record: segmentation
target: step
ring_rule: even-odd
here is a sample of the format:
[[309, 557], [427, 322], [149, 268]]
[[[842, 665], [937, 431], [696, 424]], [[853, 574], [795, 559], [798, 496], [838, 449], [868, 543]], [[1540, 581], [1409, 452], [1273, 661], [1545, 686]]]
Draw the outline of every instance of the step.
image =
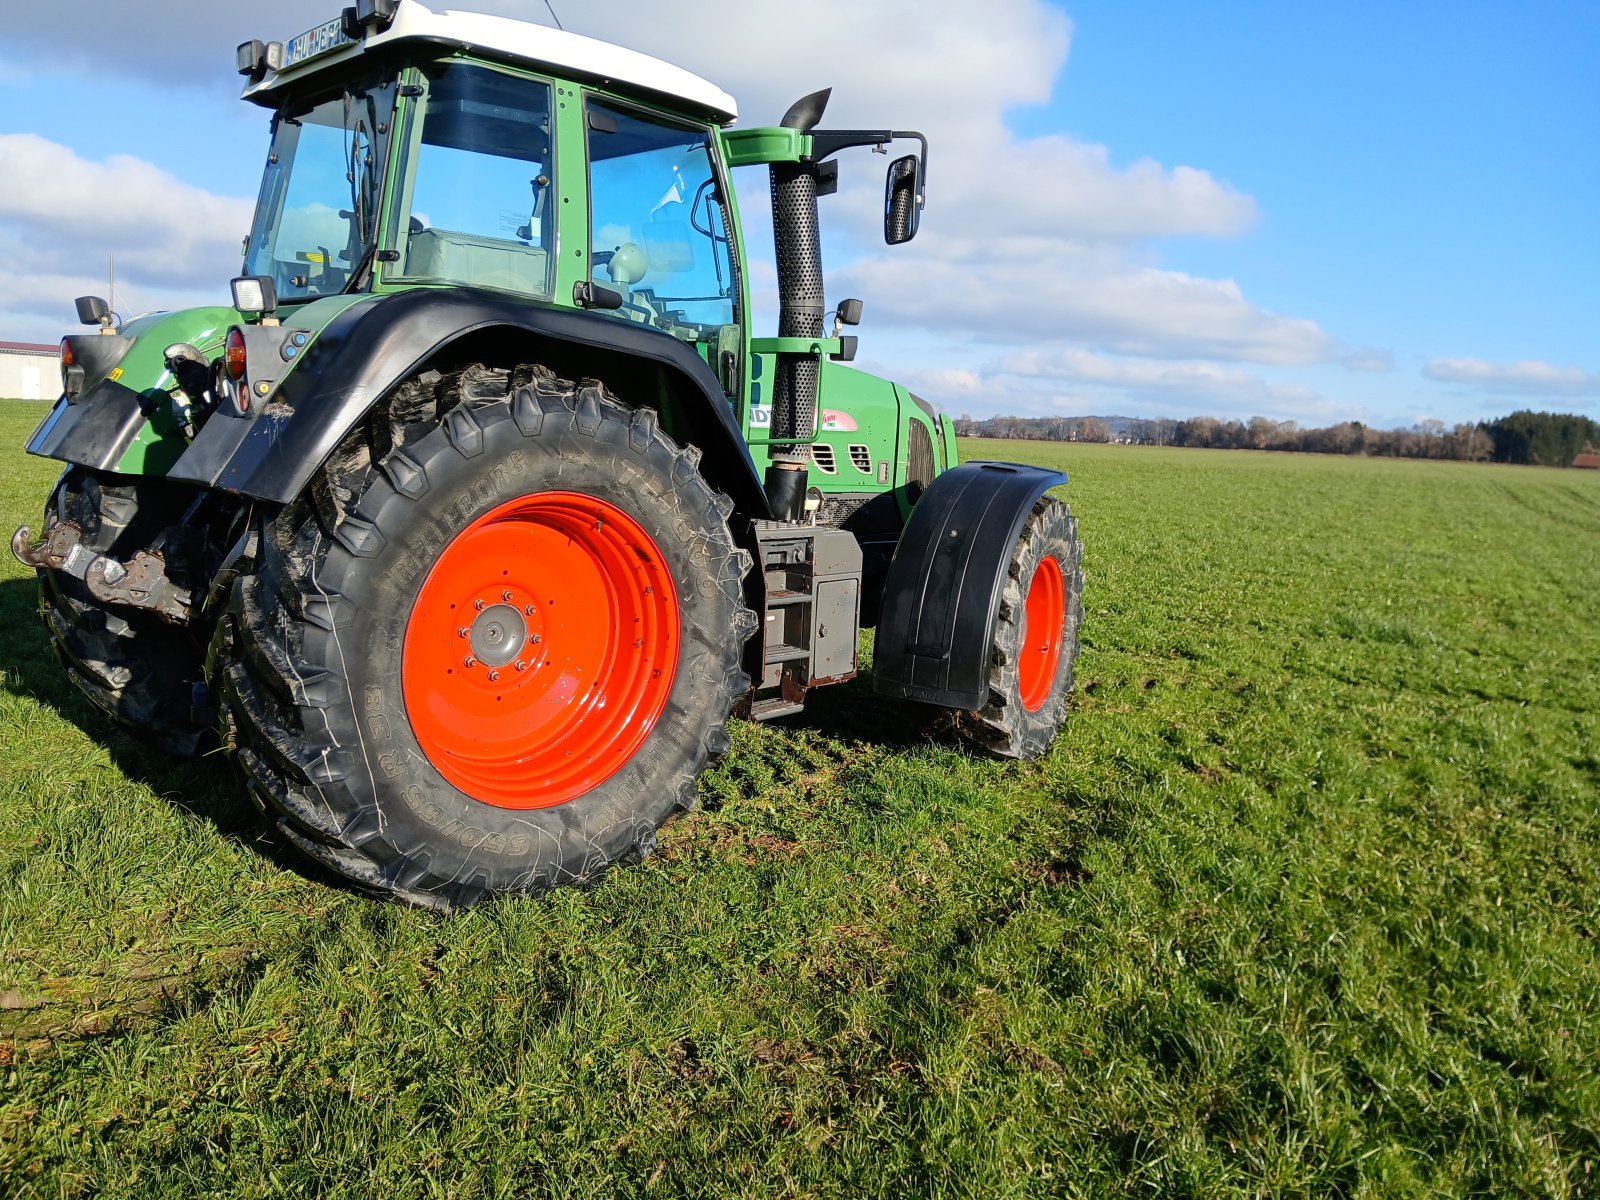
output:
[[766, 647], [764, 661], [767, 665], [809, 658], [809, 648], [780, 642], [771, 644]]
[[756, 701], [751, 707], [751, 718], [757, 721], [765, 721], [802, 712], [804, 708], [803, 704], [787, 702], [780, 697], [773, 697]]

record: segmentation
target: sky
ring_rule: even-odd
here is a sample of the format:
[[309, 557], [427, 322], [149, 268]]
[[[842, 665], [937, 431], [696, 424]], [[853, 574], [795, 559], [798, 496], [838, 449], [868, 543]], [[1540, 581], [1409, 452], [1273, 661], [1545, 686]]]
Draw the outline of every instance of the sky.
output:
[[[843, 156], [840, 193], [822, 201], [828, 300], [864, 299], [859, 367], [900, 380], [954, 414], [1270, 417], [1311, 426], [1352, 419], [1381, 427], [1488, 419], [1519, 408], [1600, 414], [1600, 3], [1578, 1], [1156, 4], [1143, 0], [874, 0], [700, 0], [689, 22], [681, 5], [552, 0], [567, 30], [627, 45], [696, 71], [736, 96], [742, 125], [774, 124], [794, 98], [833, 86], [824, 126], [918, 128], [931, 138], [927, 203], [917, 240], [894, 248], [881, 243], [882, 158], [859, 150]], [[279, 0], [271, 5], [165, 0], [95, 6], [92, 18], [63, 23], [60, 3], [8, 0], [0, 20], [0, 340], [52, 342], [72, 329], [74, 296], [106, 293], [108, 256], [116, 255], [115, 309], [125, 314], [225, 300], [265, 157], [267, 113], [239, 101], [232, 47], [249, 37], [283, 40], [337, 14], [337, 0]], [[776, 332], [765, 178], [741, 171], [741, 206], [750, 235], [757, 332]], [[549, 24], [545, 0], [460, 0], [459, 7]]]

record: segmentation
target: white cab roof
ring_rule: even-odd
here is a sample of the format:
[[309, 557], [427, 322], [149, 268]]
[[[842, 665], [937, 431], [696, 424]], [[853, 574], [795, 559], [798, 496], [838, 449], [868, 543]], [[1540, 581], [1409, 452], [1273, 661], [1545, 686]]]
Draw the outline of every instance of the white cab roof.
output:
[[434, 13], [416, 0], [400, 0], [392, 25], [382, 33], [368, 34], [362, 43], [351, 43], [275, 73], [270, 70], [261, 82], [245, 87], [244, 97], [260, 104], [274, 105], [278, 89], [359, 56], [362, 45], [369, 52], [408, 41], [476, 52], [485, 56], [613, 86], [622, 91], [652, 93], [726, 123], [737, 117], [736, 101], [722, 89], [695, 74], [645, 54], [591, 38], [540, 25], [484, 14], [450, 11]]

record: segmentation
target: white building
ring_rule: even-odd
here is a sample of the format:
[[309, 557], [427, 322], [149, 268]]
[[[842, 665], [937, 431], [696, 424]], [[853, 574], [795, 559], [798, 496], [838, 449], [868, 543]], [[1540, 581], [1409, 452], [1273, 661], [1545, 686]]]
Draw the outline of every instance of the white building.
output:
[[58, 345], [0, 341], [0, 398], [16, 398], [32, 400], [57, 398], [61, 391], [61, 382]]

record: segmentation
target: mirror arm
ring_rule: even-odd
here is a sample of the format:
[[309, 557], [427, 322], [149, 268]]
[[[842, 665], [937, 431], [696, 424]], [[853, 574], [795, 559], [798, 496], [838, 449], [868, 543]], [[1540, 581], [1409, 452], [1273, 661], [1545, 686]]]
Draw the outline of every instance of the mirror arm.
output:
[[914, 139], [919, 143], [923, 177], [926, 178], [928, 150], [928, 139], [918, 131], [876, 130], [820, 130], [812, 132], [812, 160], [820, 162], [845, 149], [863, 146], [883, 147], [896, 139]]
[[819, 130], [812, 132], [812, 160], [820, 162], [844, 149], [863, 146], [879, 146], [893, 140], [897, 136], [892, 130]]
[[901, 139], [914, 139], [919, 143], [920, 178], [921, 188], [914, 202], [921, 209], [925, 201], [929, 147], [927, 137], [918, 131], [884, 130], [819, 130], [812, 133], [812, 160], [820, 162], [845, 149], [863, 146], [881, 148], [893, 141]]

